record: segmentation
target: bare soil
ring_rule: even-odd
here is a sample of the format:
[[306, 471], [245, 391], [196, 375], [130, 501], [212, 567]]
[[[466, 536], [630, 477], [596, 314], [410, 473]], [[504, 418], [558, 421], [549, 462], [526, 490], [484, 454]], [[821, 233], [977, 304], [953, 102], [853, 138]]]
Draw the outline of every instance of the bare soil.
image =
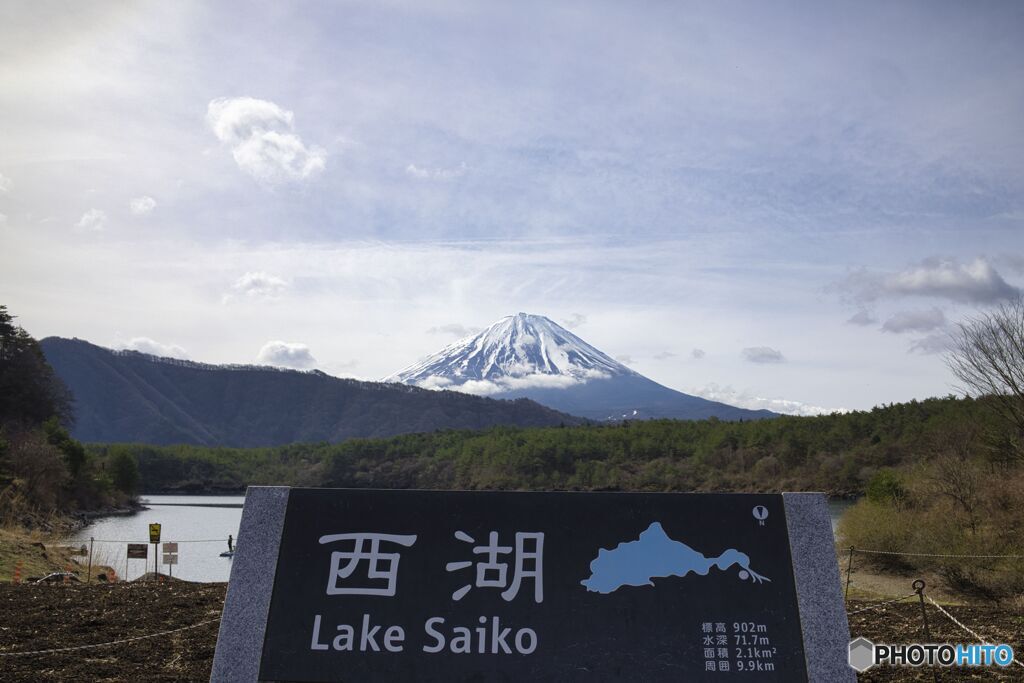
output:
[[208, 680], [213, 658], [226, 584], [203, 584], [173, 581], [78, 585], [0, 585], [0, 653], [43, 650], [107, 642], [174, 629], [210, 620], [214, 623], [167, 635], [104, 647], [34, 655], [0, 657], [0, 677], [5, 681], [124, 681], [191, 682]]

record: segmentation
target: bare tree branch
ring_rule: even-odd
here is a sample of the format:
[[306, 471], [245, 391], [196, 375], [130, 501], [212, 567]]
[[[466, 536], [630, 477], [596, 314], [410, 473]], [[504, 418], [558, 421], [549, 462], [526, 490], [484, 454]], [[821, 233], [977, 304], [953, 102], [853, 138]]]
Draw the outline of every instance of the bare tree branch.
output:
[[981, 313], [959, 324], [952, 347], [946, 359], [949, 369], [960, 382], [965, 393], [977, 397], [986, 397], [995, 411], [1015, 429], [1019, 444], [1024, 434], [1024, 299], [1019, 298], [1001, 305], [993, 311]]

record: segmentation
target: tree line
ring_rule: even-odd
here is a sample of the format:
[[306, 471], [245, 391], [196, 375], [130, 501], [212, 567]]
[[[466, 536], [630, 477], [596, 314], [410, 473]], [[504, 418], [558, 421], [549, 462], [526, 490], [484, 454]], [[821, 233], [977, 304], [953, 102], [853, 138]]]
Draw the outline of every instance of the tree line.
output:
[[375, 439], [356, 439], [337, 444], [314, 443], [250, 449], [130, 444], [92, 445], [89, 450], [100, 460], [130, 455], [138, 464], [141, 490], [152, 492], [241, 491], [247, 485], [281, 484], [303, 486], [461, 489], [693, 491], [754, 491], [817, 490], [840, 496], [861, 496], [882, 472], [907, 468], [963, 448], [994, 462], [1012, 456], [1012, 442], [990, 439], [1001, 425], [984, 400], [948, 397], [876, 407], [872, 410], [812, 417], [787, 417], [749, 422], [650, 420], [611, 424], [539, 428], [496, 427], [482, 431], [441, 431]]

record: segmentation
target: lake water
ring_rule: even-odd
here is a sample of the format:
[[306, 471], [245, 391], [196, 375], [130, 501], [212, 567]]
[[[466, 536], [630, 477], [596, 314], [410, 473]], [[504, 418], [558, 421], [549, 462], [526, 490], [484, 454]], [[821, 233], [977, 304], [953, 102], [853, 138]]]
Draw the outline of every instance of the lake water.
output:
[[244, 496], [212, 496], [142, 495], [142, 502], [150, 508], [132, 515], [107, 517], [98, 519], [73, 537], [75, 544], [87, 543], [94, 537], [94, 563], [113, 566], [121, 578], [134, 579], [153, 569], [153, 549], [150, 545], [147, 563], [139, 559], [126, 560], [127, 543], [148, 543], [148, 524], [161, 523], [161, 542], [178, 542], [178, 564], [173, 566], [160, 565], [160, 571], [186, 580], [206, 582], [226, 582], [229, 577], [232, 559], [219, 556], [227, 547], [228, 535], [237, 538]]
[[[138, 559], [126, 560], [127, 543], [148, 543], [148, 524], [161, 523], [161, 542], [178, 541], [178, 564], [171, 567], [160, 564], [160, 571], [186, 580], [205, 582], [227, 582], [230, 572], [232, 558], [220, 557], [220, 553], [226, 550], [228, 534], [237, 540], [244, 496], [218, 496], [144, 495], [141, 501], [150, 508], [132, 515], [100, 518], [73, 536], [74, 544], [87, 543], [93, 538], [94, 563], [113, 566], [121, 578], [135, 579], [153, 568], [153, 549], [150, 545], [148, 562]], [[831, 500], [829, 506], [834, 532], [839, 516], [853, 503], [843, 500]]]

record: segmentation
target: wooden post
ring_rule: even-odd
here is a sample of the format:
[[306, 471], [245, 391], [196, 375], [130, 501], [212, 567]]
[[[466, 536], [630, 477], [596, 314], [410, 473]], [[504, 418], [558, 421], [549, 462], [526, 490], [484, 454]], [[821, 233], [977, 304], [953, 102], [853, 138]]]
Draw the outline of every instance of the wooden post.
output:
[[[927, 616], [925, 608], [924, 589], [926, 585], [924, 580], [918, 579], [913, 582], [912, 587], [919, 597], [923, 625], [924, 643], [932, 643], [929, 630]], [[939, 674], [933, 665], [932, 670], [935, 683], [939, 683]]]
[[853, 557], [855, 552], [854, 546], [851, 545], [849, 549], [849, 556], [847, 572], [845, 592], [844, 599], [848, 601], [848, 596], [851, 579]]
[[93, 560], [93, 555], [94, 537], [90, 537], [89, 554], [88, 562], [87, 579], [86, 583], [88, 584], [91, 583], [91, 572]]

